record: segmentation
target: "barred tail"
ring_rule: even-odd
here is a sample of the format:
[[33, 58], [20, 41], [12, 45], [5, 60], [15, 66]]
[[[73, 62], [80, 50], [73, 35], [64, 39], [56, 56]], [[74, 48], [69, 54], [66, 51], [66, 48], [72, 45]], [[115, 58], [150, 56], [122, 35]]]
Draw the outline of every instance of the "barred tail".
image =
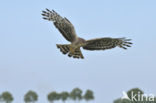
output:
[[77, 48], [74, 53], [73, 55], [70, 51], [70, 46], [72, 45], [68, 44], [63, 45], [57, 44], [57, 46], [56, 44], [57, 48], [59, 48], [62, 53], [66, 55], [67, 53], [69, 57], [78, 58], [78, 59], [81, 58], [83, 59], [84, 58], [81, 52], [80, 48]]

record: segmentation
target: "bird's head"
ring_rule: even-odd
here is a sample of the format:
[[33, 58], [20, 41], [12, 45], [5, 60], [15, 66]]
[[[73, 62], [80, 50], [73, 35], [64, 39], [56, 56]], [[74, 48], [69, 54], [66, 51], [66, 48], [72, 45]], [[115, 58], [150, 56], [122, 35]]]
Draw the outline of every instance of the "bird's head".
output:
[[83, 44], [87, 41], [86, 40], [82, 38], [79, 38], [79, 42]]

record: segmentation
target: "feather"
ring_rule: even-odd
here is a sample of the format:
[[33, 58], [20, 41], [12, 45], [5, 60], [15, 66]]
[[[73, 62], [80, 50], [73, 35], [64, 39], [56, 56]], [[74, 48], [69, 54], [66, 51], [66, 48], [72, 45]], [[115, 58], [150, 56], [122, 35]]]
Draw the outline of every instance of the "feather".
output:
[[74, 27], [70, 21], [66, 18], [61, 17], [60, 15], [53, 10], [51, 11], [48, 9], [45, 10], [47, 11], [42, 11], [42, 14], [41, 14], [43, 17], [43, 19], [48, 20], [53, 22], [55, 26], [64, 37], [65, 39], [71, 42], [75, 42], [73, 41], [76, 40], [77, 37], [76, 34]]
[[132, 47], [129, 45], [133, 43], [129, 42], [126, 41], [130, 41], [130, 39], [120, 38], [97, 38], [99, 39], [94, 39], [86, 41], [86, 45], [83, 46], [83, 49], [90, 50], [102, 50], [115, 48], [117, 46], [121, 47], [119, 48], [128, 49], [125, 47]]

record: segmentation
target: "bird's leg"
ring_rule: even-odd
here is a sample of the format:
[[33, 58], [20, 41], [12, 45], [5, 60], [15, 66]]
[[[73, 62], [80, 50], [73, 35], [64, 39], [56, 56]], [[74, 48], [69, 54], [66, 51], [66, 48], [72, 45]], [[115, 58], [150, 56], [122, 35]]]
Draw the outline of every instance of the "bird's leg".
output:
[[75, 49], [71, 47], [70, 47], [70, 51], [73, 55], [75, 51]]

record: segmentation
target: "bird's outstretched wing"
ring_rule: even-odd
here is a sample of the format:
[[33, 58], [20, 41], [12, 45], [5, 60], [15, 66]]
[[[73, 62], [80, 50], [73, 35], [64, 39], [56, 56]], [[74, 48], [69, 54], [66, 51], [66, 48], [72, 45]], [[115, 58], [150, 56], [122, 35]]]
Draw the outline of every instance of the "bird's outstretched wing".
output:
[[85, 46], [84, 44], [83, 49], [90, 50], [102, 50], [114, 48], [117, 46], [124, 49], [127, 49], [127, 47], [131, 47], [131, 44], [133, 43], [129, 42], [131, 39], [119, 38], [101, 38], [97, 39], [87, 40]]
[[60, 15], [53, 10], [51, 11], [47, 9], [44, 11], [42, 11], [43, 19], [48, 20], [53, 22], [55, 26], [62, 34], [68, 41], [73, 42], [76, 38], [77, 37], [76, 34], [74, 27], [70, 21], [66, 18], [61, 17]]

